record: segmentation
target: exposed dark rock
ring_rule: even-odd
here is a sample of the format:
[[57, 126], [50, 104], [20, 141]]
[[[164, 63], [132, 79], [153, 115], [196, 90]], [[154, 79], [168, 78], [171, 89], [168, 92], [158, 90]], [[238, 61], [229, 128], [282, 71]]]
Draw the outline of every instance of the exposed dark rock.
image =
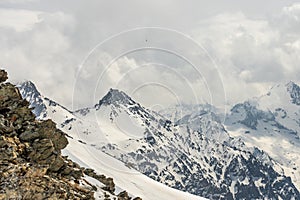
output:
[[107, 179], [107, 177], [103, 175], [99, 175], [95, 173], [93, 169], [86, 169], [85, 168], [84, 173], [87, 175], [94, 178], [99, 181], [105, 185], [106, 186], [102, 188], [108, 191], [113, 194], [115, 190], [115, 185], [112, 178], [108, 177]]
[[[0, 199], [94, 199], [93, 191], [74, 184], [70, 181], [81, 179], [83, 174], [81, 170], [81, 176], [73, 176], [71, 172], [76, 171], [74, 168], [69, 168], [69, 175], [64, 175], [60, 169], [67, 169], [68, 162], [61, 155], [61, 151], [68, 143], [66, 138], [62, 132], [56, 129], [55, 124], [50, 120], [42, 122], [36, 121], [34, 115], [28, 107], [29, 103], [22, 99], [18, 89], [13, 85], [9, 83], [2, 83], [0, 86]], [[7, 81], [7, 73], [1, 70], [0, 73], [0, 82]]]
[[120, 192], [117, 196], [118, 196], [118, 200], [130, 200], [131, 199], [126, 191], [124, 191]]
[[[107, 178], [103, 175], [98, 175], [93, 171], [82, 168], [76, 163], [61, 155], [61, 150], [67, 146], [68, 142], [65, 134], [56, 128], [56, 124], [52, 120], [41, 121], [37, 121], [35, 116], [28, 107], [29, 103], [21, 97], [19, 90], [13, 85], [9, 83], [1, 83], [7, 80], [7, 73], [0, 69], [0, 165], [0, 199], [88, 199], [86, 200], [94, 199], [94, 191], [98, 189], [89, 183], [90, 187], [79, 185], [79, 180], [82, 180], [84, 171], [91, 173], [106, 186], [102, 188], [114, 195], [115, 185], [112, 178]], [[110, 194], [107, 199], [111, 199]]]
[[3, 70], [0, 70], [0, 83], [5, 82], [8, 78], [7, 72]]

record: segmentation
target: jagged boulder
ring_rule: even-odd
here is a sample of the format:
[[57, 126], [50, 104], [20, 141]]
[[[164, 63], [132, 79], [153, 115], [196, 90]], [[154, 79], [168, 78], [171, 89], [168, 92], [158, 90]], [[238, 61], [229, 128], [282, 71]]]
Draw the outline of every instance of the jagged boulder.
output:
[[99, 181], [105, 185], [103, 188], [105, 190], [109, 191], [110, 193], [114, 193], [115, 189], [115, 183], [114, 183], [112, 178], [104, 176], [105, 175], [99, 175], [95, 173], [93, 169], [85, 169], [84, 171], [84, 175], [85, 174], [89, 176], [94, 178]]
[[0, 70], [0, 83], [5, 82], [8, 78], [7, 72], [4, 70]]
[[68, 143], [67, 138], [66, 138], [64, 133], [58, 129], [56, 128], [56, 124], [51, 120], [47, 120], [45, 121], [41, 121], [43, 122], [39, 123], [36, 131], [40, 133], [41, 134], [40, 138], [51, 138], [51, 140], [53, 141], [54, 149], [58, 151], [66, 147]]
[[118, 200], [130, 200], [131, 199], [126, 191], [124, 191], [120, 192], [117, 196], [118, 196]]
[[[50, 120], [40, 122], [35, 120], [35, 117], [28, 107], [29, 103], [22, 99], [18, 89], [12, 84], [3, 82], [7, 80], [7, 73], [0, 69], [0, 163], [0, 199], [94, 199], [94, 191], [92, 187], [84, 188], [81, 186], [73, 183], [74, 179], [77, 183], [83, 176], [83, 170], [78, 167], [74, 168], [75, 164], [70, 165], [68, 160], [61, 156], [61, 151], [68, 143], [64, 133], [56, 128], [55, 123]], [[70, 170], [68, 174], [64, 173], [66, 169]]]

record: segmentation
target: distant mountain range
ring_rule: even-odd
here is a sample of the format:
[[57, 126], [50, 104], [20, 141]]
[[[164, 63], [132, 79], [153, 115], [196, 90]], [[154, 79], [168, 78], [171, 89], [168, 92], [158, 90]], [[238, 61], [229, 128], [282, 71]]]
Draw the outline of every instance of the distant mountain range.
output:
[[[298, 154], [300, 147], [299, 135], [300, 131], [300, 87], [292, 82], [285, 85], [278, 85], [272, 88], [268, 94], [235, 105], [227, 115], [224, 123], [220, 118], [226, 113], [220, 113], [211, 105], [182, 105], [157, 112], [149, 110], [138, 103], [122, 91], [112, 89], [95, 105], [75, 111], [71, 111], [46, 97], [40, 94], [32, 82], [24, 82], [18, 86], [23, 97], [29, 101], [35, 115], [40, 119], [50, 118], [57, 123], [58, 127], [67, 133], [72, 140], [69, 145], [71, 149], [66, 153], [82, 160], [88, 159], [75, 150], [80, 142], [80, 148], [88, 149], [91, 158], [101, 154], [122, 162], [129, 168], [136, 170], [158, 182], [179, 190], [210, 199], [300, 199], [299, 193], [300, 183], [300, 160]], [[182, 197], [188, 193], [178, 193], [180, 199], [193, 199], [197, 196]], [[126, 190], [130, 192], [136, 188], [128, 184]], [[115, 181], [124, 182], [121, 178]], [[145, 198], [154, 199], [154, 197], [148, 196]], [[106, 165], [100, 161], [99, 165]], [[101, 170], [105, 170], [102, 166]]]

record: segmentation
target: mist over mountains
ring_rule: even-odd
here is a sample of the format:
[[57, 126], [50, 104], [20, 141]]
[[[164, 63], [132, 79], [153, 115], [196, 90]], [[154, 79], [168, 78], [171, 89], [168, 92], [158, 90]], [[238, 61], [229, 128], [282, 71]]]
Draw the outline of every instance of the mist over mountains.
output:
[[149, 177], [170, 187], [196, 195], [212, 199], [270, 198], [299, 199], [299, 160], [298, 153], [300, 145], [299, 134], [300, 130], [298, 112], [300, 112], [299, 105], [300, 90], [298, 85], [292, 82], [274, 86], [266, 95], [234, 105], [223, 121], [224, 115], [212, 105], [182, 105], [156, 112], [148, 109], [136, 102], [125, 93], [116, 89], [112, 89], [96, 104], [75, 111], [71, 111], [40, 94], [32, 82], [25, 82], [19, 86], [22, 96], [29, 101], [39, 119], [51, 118], [56, 122], [58, 127], [83, 145], [91, 147], [90, 155], [100, 151], [122, 162], [131, 168], [135, 169]]

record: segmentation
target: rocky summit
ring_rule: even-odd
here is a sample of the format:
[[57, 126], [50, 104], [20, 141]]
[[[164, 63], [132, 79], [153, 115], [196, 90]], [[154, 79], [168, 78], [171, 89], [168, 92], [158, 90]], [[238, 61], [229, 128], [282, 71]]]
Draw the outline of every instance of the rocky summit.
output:
[[[56, 128], [56, 124], [50, 120], [40, 121], [36, 120], [36, 117], [29, 108], [29, 103], [21, 97], [19, 90], [12, 83], [4, 83], [7, 79], [7, 73], [1, 69], [0, 74], [0, 199], [95, 199], [95, 193], [101, 194], [96, 199], [115, 199], [126, 200], [130, 198], [127, 192], [123, 191], [115, 195], [115, 185], [113, 179], [96, 173], [91, 169], [86, 169], [61, 154], [61, 150], [69, 144], [65, 133]], [[99, 181], [99, 184], [103, 187], [99, 188], [86, 180]]]

